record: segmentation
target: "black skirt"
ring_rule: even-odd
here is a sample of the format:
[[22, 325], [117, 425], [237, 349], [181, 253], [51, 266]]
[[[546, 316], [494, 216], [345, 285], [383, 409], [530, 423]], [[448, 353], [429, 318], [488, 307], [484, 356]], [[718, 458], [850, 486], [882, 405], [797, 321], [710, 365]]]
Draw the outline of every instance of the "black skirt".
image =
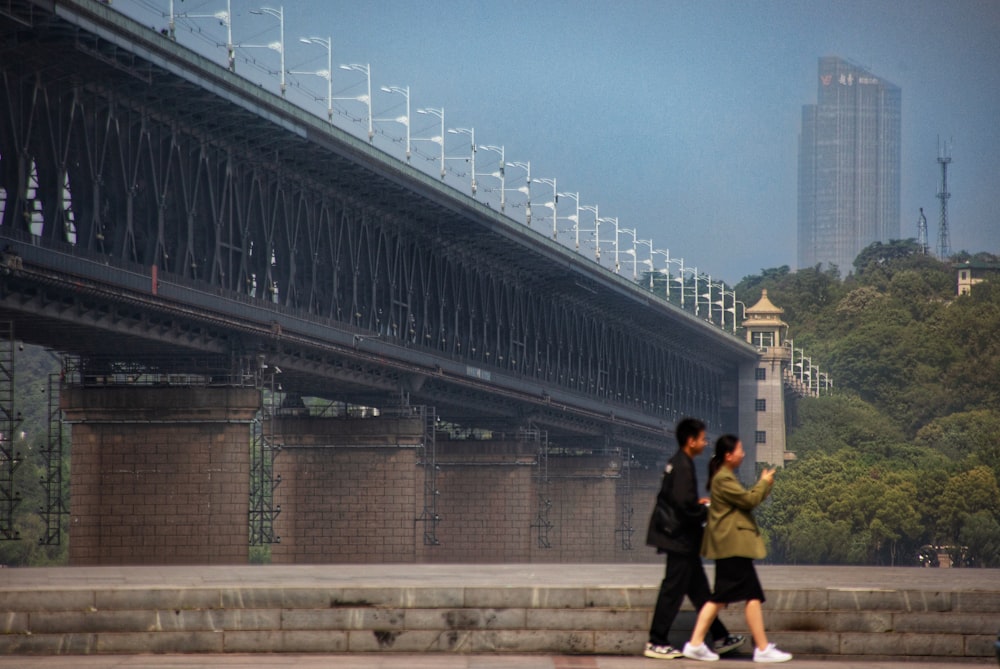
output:
[[709, 601], [722, 604], [753, 600], [765, 601], [765, 597], [751, 558], [741, 557], [732, 557], [715, 560], [715, 589]]

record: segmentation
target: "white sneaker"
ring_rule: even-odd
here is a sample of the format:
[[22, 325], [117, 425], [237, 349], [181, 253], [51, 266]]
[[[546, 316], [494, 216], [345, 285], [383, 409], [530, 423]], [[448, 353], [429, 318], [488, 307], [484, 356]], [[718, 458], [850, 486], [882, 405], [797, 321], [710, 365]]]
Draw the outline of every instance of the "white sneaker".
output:
[[780, 663], [789, 661], [793, 658], [792, 654], [780, 650], [771, 642], [763, 651], [755, 647], [753, 661], [759, 663]]
[[720, 659], [719, 655], [711, 651], [704, 642], [698, 646], [693, 646], [689, 643], [685, 643], [683, 650], [683, 656], [689, 659], [712, 662]]

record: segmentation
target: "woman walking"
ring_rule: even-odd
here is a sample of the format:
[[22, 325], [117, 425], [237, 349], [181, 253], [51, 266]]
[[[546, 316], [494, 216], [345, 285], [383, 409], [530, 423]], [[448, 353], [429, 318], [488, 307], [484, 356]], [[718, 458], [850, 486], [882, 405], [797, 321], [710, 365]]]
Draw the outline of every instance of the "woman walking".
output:
[[775, 469], [764, 469], [758, 482], [749, 491], [741, 485], [735, 473], [745, 456], [741, 441], [735, 435], [724, 435], [717, 440], [709, 468], [710, 505], [707, 525], [702, 544], [702, 556], [716, 560], [715, 587], [713, 594], [701, 609], [690, 641], [684, 645], [683, 654], [687, 658], [708, 661], [719, 660], [719, 655], [711, 651], [703, 641], [709, 626], [720, 610], [731, 603], [745, 601], [745, 617], [755, 645], [754, 662], [777, 663], [792, 660], [792, 655], [779, 650], [768, 640], [765, 632], [761, 605], [765, 598], [752, 561], [766, 556], [766, 549], [751, 511], [767, 497], [772, 488]]

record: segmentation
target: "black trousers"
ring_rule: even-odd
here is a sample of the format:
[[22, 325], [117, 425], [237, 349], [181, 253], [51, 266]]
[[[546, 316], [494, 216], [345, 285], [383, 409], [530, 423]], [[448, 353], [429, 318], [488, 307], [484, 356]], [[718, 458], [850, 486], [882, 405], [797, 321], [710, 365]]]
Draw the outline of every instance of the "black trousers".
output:
[[[706, 575], [699, 554], [690, 555], [667, 552], [665, 577], [662, 581], [654, 611], [649, 637], [649, 642], [658, 645], [667, 645], [669, 633], [685, 595], [690, 599], [697, 611], [709, 600], [711, 593]], [[710, 627], [709, 636], [716, 640], [725, 638], [730, 632], [717, 617]]]

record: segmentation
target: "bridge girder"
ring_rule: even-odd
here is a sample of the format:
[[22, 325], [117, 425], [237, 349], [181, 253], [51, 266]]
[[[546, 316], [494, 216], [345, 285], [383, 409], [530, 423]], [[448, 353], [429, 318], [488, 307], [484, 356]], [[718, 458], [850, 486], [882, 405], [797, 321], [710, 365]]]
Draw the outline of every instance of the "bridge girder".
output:
[[[81, 332], [114, 333], [135, 345], [136, 356], [156, 350], [218, 357], [239, 350], [264, 350], [287, 369], [287, 383], [315, 393], [402, 392], [413, 374], [428, 380], [410, 394], [439, 406], [500, 416], [532, 416], [556, 429], [588, 435], [619, 431], [648, 446], [682, 414], [700, 415], [717, 430], [723, 426], [722, 385], [735, 382], [737, 365], [755, 354], [746, 346], [586, 260], [311, 117], [105, 8], [79, 2], [57, 18], [30, 0], [14, 0], [21, 22], [0, 16], [0, 33], [7, 45], [0, 69], [0, 93], [8, 101], [0, 114], [0, 186], [6, 194], [0, 234], [23, 257], [26, 270], [7, 280], [1, 308], [27, 321], [23, 329], [44, 344], [69, 352], [98, 343]], [[77, 334], [45, 335], [29, 324], [32, 317]], [[322, 327], [339, 343], [323, 342]], [[90, 293], [72, 293], [74, 281]]]

